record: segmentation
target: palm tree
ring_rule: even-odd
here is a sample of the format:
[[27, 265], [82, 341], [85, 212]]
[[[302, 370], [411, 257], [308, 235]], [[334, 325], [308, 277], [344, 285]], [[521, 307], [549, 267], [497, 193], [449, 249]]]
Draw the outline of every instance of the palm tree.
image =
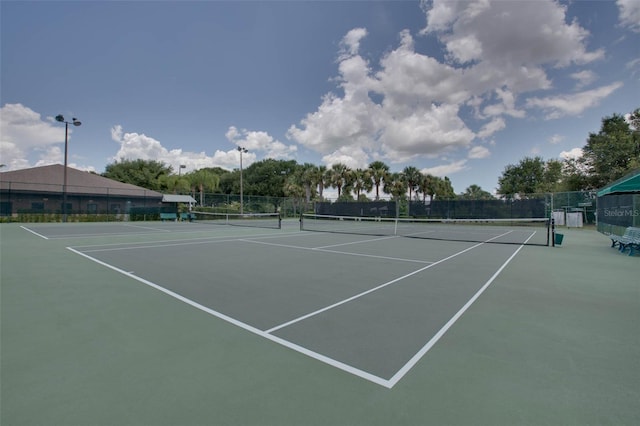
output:
[[412, 193], [418, 186], [420, 182], [422, 176], [419, 170], [412, 166], [408, 166], [404, 168], [402, 173], [406, 181], [409, 192], [409, 202], [412, 198]]
[[485, 200], [494, 199], [493, 195], [486, 191], [485, 191], [479, 186], [475, 184], [471, 184], [461, 196], [463, 199], [476, 200]]
[[315, 181], [318, 187], [318, 195], [321, 200], [323, 197], [323, 191], [326, 185], [324, 184], [328, 184], [330, 180], [328, 174], [327, 167], [323, 165], [319, 165], [314, 172]]
[[178, 194], [188, 193], [190, 189], [190, 183], [188, 179], [184, 176], [175, 175], [171, 174], [172, 175], [161, 175], [158, 180], [162, 186], [168, 188], [166, 189], [174, 194], [180, 193]]
[[356, 196], [356, 200], [359, 200], [361, 192], [368, 192], [372, 190], [373, 184], [370, 174], [369, 169], [356, 169], [351, 172], [352, 188]]
[[410, 207], [412, 199], [412, 192], [417, 189], [420, 181], [422, 177], [422, 175], [418, 169], [412, 166], [406, 166], [403, 171], [402, 174], [406, 182], [407, 187], [409, 192], [409, 196], [408, 209], [407, 213], [410, 214]]
[[401, 173], [390, 173], [385, 180], [384, 183], [383, 191], [388, 194], [392, 195], [392, 199], [399, 201], [402, 197], [406, 195], [407, 187], [406, 179], [404, 177]]
[[435, 177], [429, 174], [423, 174], [420, 180], [418, 188], [423, 195], [423, 203], [427, 204], [426, 203], [426, 197], [428, 194], [430, 198], [430, 202], [432, 202], [436, 191], [436, 181]]
[[381, 185], [386, 178], [389, 173], [389, 166], [384, 163], [380, 161], [375, 161], [369, 164], [369, 170], [373, 185], [375, 186], [376, 191], [376, 195], [375, 200], [378, 201], [379, 199], [379, 190]]
[[299, 166], [300, 173], [299, 180], [305, 190], [305, 195], [306, 203], [309, 203], [311, 199], [311, 188], [317, 184], [317, 167], [310, 163], [305, 163], [301, 166]]
[[303, 169], [299, 169], [297, 172], [287, 177], [283, 189], [284, 194], [289, 197], [293, 198], [294, 214], [297, 207], [299, 201], [301, 202], [302, 198], [305, 196], [306, 190], [305, 186], [302, 182], [303, 177]]
[[339, 199], [342, 193], [342, 188], [348, 186], [350, 182], [349, 176], [350, 170], [347, 166], [341, 163], [335, 163], [330, 170], [331, 182], [331, 186], [337, 188], [338, 192], [338, 197]]
[[218, 175], [207, 169], [200, 169], [186, 175], [190, 182], [193, 187], [198, 188], [200, 195], [200, 205], [203, 206], [204, 204], [204, 194], [205, 190], [213, 192], [218, 188], [220, 182], [220, 178]]

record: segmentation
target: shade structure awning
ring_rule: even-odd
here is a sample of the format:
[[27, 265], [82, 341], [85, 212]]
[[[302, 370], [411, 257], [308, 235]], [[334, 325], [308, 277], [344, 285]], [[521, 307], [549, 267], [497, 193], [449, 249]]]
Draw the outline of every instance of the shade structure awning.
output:
[[614, 182], [598, 191], [597, 196], [600, 197], [610, 194], [621, 193], [640, 193], [640, 170], [636, 170], [636, 171]]
[[195, 204], [197, 203], [195, 199], [189, 195], [164, 194], [162, 200], [162, 202], [167, 202], [184, 203]]

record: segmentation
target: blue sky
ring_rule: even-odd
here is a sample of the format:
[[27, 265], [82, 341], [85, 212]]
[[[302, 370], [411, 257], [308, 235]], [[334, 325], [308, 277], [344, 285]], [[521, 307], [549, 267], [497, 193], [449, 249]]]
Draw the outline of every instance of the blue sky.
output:
[[238, 145], [248, 149], [243, 165], [267, 158], [285, 159], [329, 165], [340, 161], [355, 169], [380, 159], [397, 172], [410, 165], [430, 174], [449, 177], [458, 194], [474, 183], [493, 193], [505, 167], [531, 155], [553, 160], [578, 154], [590, 132], [598, 132], [602, 117], [640, 108], [640, 1], [431, 1], [276, 1], [118, 2], [1, 1], [1, 160], [3, 171], [64, 162], [64, 127], [52, 119], [58, 114], [83, 121], [81, 127], [73, 128], [69, 141], [69, 166], [102, 173], [106, 165], [122, 158], [162, 161], [174, 167], [185, 164], [187, 171], [216, 165], [230, 170], [239, 167]]

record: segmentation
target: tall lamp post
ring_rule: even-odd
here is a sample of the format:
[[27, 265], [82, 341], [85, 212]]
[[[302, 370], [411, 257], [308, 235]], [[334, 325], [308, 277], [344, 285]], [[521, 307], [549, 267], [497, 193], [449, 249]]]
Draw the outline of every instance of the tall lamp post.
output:
[[65, 121], [63, 115], [57, 115], [55, 118], [56, 121], [65, 123], [65, 139], [64, 162], [63, 194], [62, 213], [62, 221], [67, 223], [67, 175], [68, 153], [68, 128], [69, 124], [73, 124], [75, 126], [80, 126], [81, 122], [76, 118], [74, 117], [71, 122]]
[[241, 147], [237, 147], [238, 152], [239, 150], [240, 156], [240, 213], [242, 216], [243, 212], [243, 175], [242, 158], [242, 154], [248, 152], [247, 148]]
[[181, 170], [186, 168], [186, 165], [182, 164], [180, 165], [179, 166], [179, 178], [181, 175]]

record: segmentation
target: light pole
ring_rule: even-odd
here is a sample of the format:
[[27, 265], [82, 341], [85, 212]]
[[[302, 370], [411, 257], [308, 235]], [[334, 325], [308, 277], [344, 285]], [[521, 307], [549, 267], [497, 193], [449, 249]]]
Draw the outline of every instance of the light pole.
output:
[[242, 154], [248, 152], [248, 150], [243, 147], [237, 147], [238, 152], [239, 150], [240, 156], [240, 213], [242, 216], [243, 212], [243, 175], [242, 158]]
[[186, 166], [186, 165], [181, 164], [180, 166], [179, 164], [179, 178], [181, 175], [181, 170], [187, 167]]
[[80, 126], [81, 122], [76, 118], [74, 117], [71, 122], [65, 121], [63, 115], [57, 115], [55, 118], [56, 121], [65, 123], [65, 139], [64, 162], [63, 192], [62, 215], [62, 221], [67, 223], [67, 174], [68, 152], [68, 126], [70, 123], [76, 126]]

